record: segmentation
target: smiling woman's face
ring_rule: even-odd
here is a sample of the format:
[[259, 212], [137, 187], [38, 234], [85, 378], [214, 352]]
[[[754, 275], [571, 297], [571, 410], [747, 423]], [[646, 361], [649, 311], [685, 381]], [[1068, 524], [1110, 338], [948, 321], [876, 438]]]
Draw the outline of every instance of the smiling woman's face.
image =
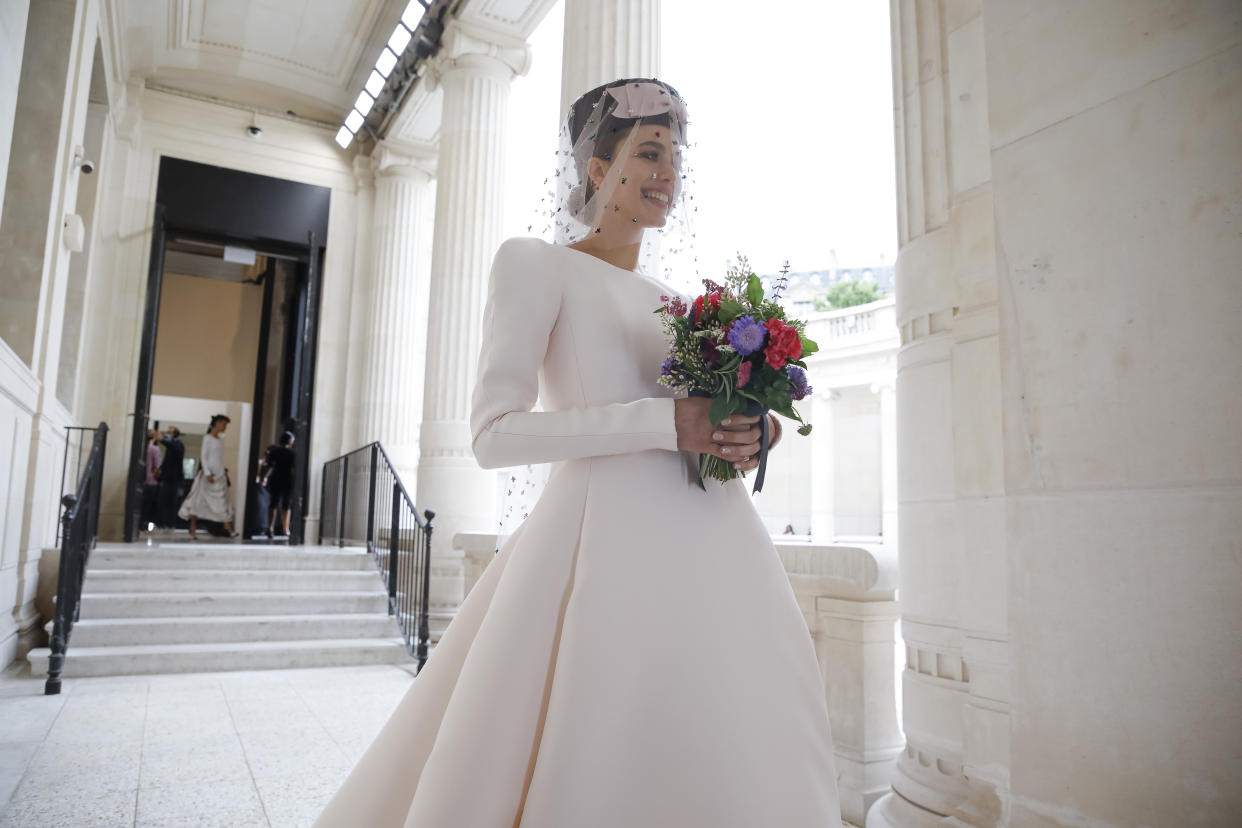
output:
[[[601, 205], [601, 223], [613, 223], [619, 220], [628, 221], [641, 227], [663, 227], [679, 193], [681, 148], [673, 143], [670, 128], [666, 125], [639, 125], [624, 139], [618, 142], [617, 151], [626, 155], [610, 161], [599, 158], [590, 159], [589, 173], [598, 190], [606, 176], [614, 178], [615, 184], [606, 203]], [[612, 171], [613, 165], [620, 165], [619, 171]]]

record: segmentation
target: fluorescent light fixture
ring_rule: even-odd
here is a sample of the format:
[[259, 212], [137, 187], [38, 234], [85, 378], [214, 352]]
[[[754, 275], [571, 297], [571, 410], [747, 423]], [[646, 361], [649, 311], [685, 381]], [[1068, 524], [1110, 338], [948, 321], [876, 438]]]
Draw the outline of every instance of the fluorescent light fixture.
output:
[[386, 78], [390, 74], [398, 59], [397, 55], [386, 47], [381, 53], [375, 64], [375, 70], [382, 76]]
[[413, 30], [421, 19], [424, 13], [424, 9], [421, 3], [416, 0], [410, 0], [401, 17], [401, 21], [408, 29]]
[[385, 78], [373, 69], [370, 74], [364, 87], [369, 94], [373, 97], [378, 97], [385, 84]]
[[230, 262], [250, 266], [254, 265], [256, 258], [256, 250], [231, 246], [225, 246], [223, 253], [223, 261]]
[[359, 127], [364, 123], [364, 117], [356, 110], [352, 110], [345, 120], [344, 125], [351, 133], [356, 133]]
[[394, 30], [388, 42], [388, 48], [398, 55], [402, 54], [411, 39], [411, 32], [404, 25], [398, 24]]
[[353, 134], [343, 125], [338, 131], [335, 137], [335, 139], [339, 146], [343, 149], [348, 147], [352, 140]]
[[374, 104], [374, 99], [364, 89], [359, 95], [354, 105], [355, 109], [364, 115], [369, 113]]

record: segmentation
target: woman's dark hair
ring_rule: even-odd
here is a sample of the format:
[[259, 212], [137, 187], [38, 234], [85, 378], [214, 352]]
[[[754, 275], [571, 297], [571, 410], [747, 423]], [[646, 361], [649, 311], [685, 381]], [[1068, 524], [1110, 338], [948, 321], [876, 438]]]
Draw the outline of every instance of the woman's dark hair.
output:
[[231, 419], [225, 415], [222, 414], [212, 415], [208, 430], [208, 434], [212, 430], [217, 423], [221, 421], [227, 423], [231, 422]]
[[294, 440], [294, 433], [285, 430], [280, 437], [280, 444], [282, 447], [286, 447], [292, 444]]
[[[591, 156], [611, 160], [616, 148], [634, 126], [639, 124], [671, 126], [668, 112], [639, 118], [625, 118], [614, 116], [616, 105], [615, 98], [612, 103], [605, 111], [596, 132], [598, 136]], [[653, 83], [662, 87], [675, 97], [680, 98], [676, 90], [666, 83], [655, 79], [643, 78], [629, 78], [611, 82], [592, 89], [578, 98], [572, 106], [569, 128], [572, 145], [576, 146], [588, 119], [608, 89], [632, 83]], [[584, 203], [589, 202], [594, 194], [594, 185], [585, 171], [587, 166], [589, 159], [577, 159], [579, 178], [585, 185], [585, 196]]]

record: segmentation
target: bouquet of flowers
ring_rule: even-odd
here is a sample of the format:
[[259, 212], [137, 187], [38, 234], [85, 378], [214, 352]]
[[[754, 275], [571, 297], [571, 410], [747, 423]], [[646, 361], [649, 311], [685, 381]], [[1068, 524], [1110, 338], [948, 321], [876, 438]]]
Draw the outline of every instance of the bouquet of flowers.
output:
[[[663, 361], [659, 383], [713, 400], [708, 414], [714, 427], [733, 414], [760, 416], [761, 448], [754, 491], [761, 491], [768, 446], [768, 409], [803, 424], [796, 430], [804, 436], [810, 433], [812, 424], [804, 422], [792, 405], [810, 394], [803, 359], [817, 351], [817, 344], [803, 335], [804, 321], [788, 319], [778, 301], [787, 281], [788, 263], [782, 271], [770, 298], [765, 298], [762, 284], [745, 257], [739, 256], [737, 264], [729, 269], [723, 285], [704, 278], [705, 291], [688, 306], [680, 297], [660, 296], [665, 304], [656, 309], [670, 341], [668, 358]], [[712, 455], [699, 456], [700, 486], [705, 476], [724, 482], [740, 476], [730, 463]]]

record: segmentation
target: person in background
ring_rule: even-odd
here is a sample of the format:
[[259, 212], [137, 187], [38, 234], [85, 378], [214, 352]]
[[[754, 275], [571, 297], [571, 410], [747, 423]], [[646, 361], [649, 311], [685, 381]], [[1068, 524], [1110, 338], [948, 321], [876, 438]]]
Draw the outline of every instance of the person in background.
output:
[[160, 434], [154, 429], [148, 429], [145, 457], [145, 473], [142, 504], [142, 529], [148, 531], [154, 526], [160, 523], [158, 511], [159, 477], [162, 458], [162, 452], [159, 444]]
[[232, 527], [233, 507], [229, 499], [229, 484], [223, 462], [223, 443], [220, 436], [225, 430], [230, 420], [226, 415], [219, 414], [213, 416], [207, 433], [202, 444], [200, 465], [193, 482], [191, 490], [182, 504], [178, 513], [180, 517], [189, 521], [190, 540], [196, 540], [197, 522], [201, 519], [223, 523], [226, 530], [232, 538], [237, 536]]
[[164, 450], [159, 472], [158, 513], [157, 524], [162, 528], [175, 529], [180, 490], [184, 482], [184, 445], [180, 438], [181, 431], [176, 426], [169, 426], [165, 437], [161, 440]]
[[278, 512], [281, 516], [282, 535], [288, 536], [291, 511], [295, 456], [293, 446], [295, 439], [292, 431], [285, 431], [281, 436], [279, 444], [268, 447], [265, 459], [266, 474], [264, 482], [270, 497], [267, 533], [268, 539], [273, 537]]

